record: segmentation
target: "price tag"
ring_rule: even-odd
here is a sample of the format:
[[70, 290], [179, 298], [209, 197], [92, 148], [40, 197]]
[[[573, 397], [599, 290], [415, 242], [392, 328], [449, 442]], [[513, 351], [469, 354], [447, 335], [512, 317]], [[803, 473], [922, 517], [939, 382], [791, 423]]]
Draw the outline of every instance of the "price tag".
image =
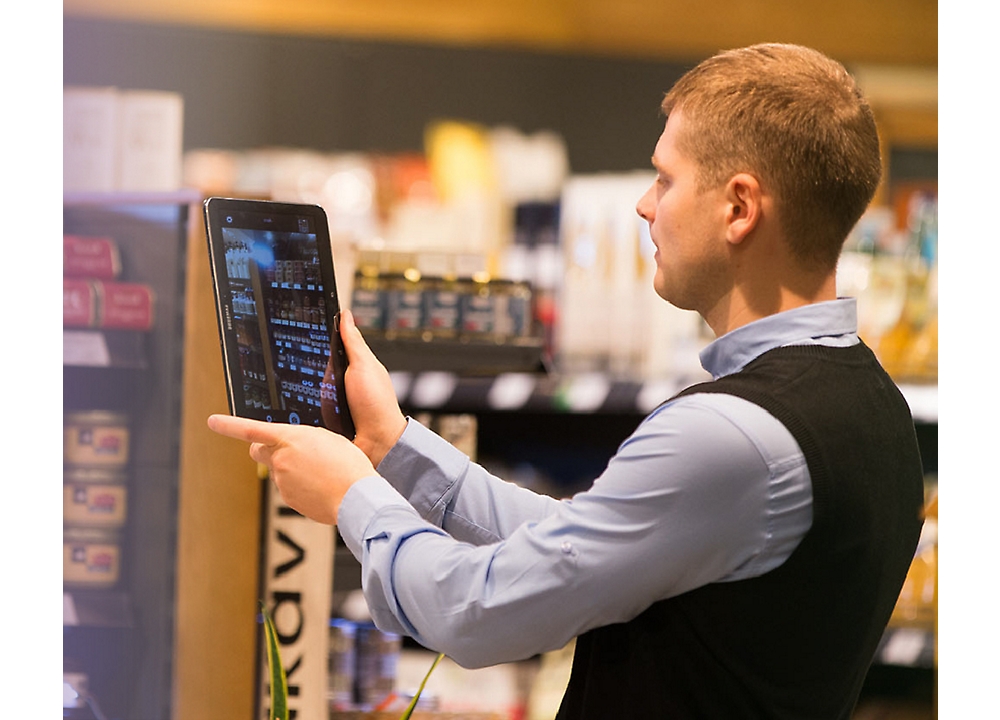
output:
[[79, 624], [79, 621], [74, 601], [72, 595], [64, 592], [63, 613], [64, 617], [63, 626], [75, 626]]
[[417, 407], [433, 409], [444, 405], [451, 397], [457, 384], [457, 376], [451, 373], [437, 372], [428, 372], [418, 375], [413, 387], [411, 399]]
[[895, 629], [886, 642], [881, 653], [883, 661], [888, 664], [894, 665], [911, 666], [916, 665], [925, 647], [927, 640], [927, 633], [921, 630], [908, 628]]
[[110, 354], [103, 334], [95, 331], [80, 331], [64, 330], [63, 341], [64, 365], [79, 366], [89, 366], [106, 367], [110, 365]]
[[496, 410], [513, 410], [523, 407], [530, 398], [535, 386], [535, 378], [530, 375], [521, 373], [505, 373], [497, 376], [490, 388], [487, 398], [487, 403], [490, 408]]

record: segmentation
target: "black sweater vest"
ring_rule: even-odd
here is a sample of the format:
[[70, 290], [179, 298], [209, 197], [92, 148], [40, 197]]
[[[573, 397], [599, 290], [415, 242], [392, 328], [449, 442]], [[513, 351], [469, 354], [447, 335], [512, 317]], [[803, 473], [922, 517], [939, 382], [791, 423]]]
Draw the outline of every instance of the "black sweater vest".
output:
[[813, 489], [813, 523], [800, 545], [783, 565], [757, 578], [709, 585], [657, 602], [629, 622], [594, 629], [578, 637], [569, 684], [557, 720], [698, 719], [836, 720], [849, 718], [913, 557], [922, 524], [923, 476], [912, 418], [905, 400], [866, 345], [848, 347], [794, 346], [770, 350], [733, 375], [690, 387], [677, 395], [716, 392], [740, 396], [764, 408], [790, 430], [806, 458]]

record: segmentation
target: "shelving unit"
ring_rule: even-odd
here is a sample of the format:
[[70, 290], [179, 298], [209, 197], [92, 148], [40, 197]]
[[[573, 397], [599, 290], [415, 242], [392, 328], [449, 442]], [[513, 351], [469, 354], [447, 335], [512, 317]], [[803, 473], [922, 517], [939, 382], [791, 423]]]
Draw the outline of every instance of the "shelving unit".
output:
[[171, 716], [171, 661], [173, 649], [176, 525], [183, 350], [185, 274], [189, 205], [198, 198], [188, 193], [155, 194], [69, 195], [64, 197], [64, 233], [114, 238], [123, 258], [123, 279], [148, 285], [155, 295], [154, 325], [149, 331], [65, 329], [63, 339], [63, 412], [99, 408], [127, 414], [129, 431], [128, 512], [121, 542], [122, 567], [119, 581], [112, 589], [64, 588], [64, 660], [88, 675], [90, 690], [108, 717], [168, 720]]
[[[514, 372], [488, 376], [471, 376], [454, 372], [436, 371], [415, 372], [395, 370], [387, 362], [400, 404], [417, 411], [442, 412], [546, 412], [647, 414], [659, 404], [693, 382], [707, 380], [707, 376], [674, 377], [647, 381], [616, 378], [603, 373], [589, 373], [568, 375]], [[900, 388], [909, 405], [917, 423], [937, 424], [937, 388], [936, 384], [920, 385], [901, 384]]]

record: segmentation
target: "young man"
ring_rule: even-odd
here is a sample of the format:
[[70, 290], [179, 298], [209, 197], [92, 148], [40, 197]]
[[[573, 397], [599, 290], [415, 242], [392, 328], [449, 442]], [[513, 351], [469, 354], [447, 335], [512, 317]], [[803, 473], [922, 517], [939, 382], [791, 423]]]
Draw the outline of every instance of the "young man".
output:
[[835, 267], [843, 240], [870, 201], [880, 177], [879, 142], [870, 110], [844, 68], [818, 53], [796, 46], [762, 45], [719, 54], [687, 73], [664, 98], [665, 126], [652, 158], [658, 179], [637, 204], [657, 249], [654, 288], [668, 303], [698, 312], [718, 336], [700, 358], [715, 380], [688, 389], [653, 411], [621, 446], [592, 488], [562, 502], [502, 482], [400, 411], [387, 373], [367, 347], [347, 312], [341, 328], [350, 363], [347, 391], [358, 434], [354, 443], [321, 429], [271, 425], [222, 416], [209, 418], [211, 429], [251, 443], [251, 456], [267, 465], [287, 504], [319, 522], [334, 523], [362, 565], [365, 596], [378, 626], [408, 635], [470, 667], [515, 660], [577, 642], [572, 675], [558, 718], [848, 718], [913, 556], [921, 524], [922, 472], [910, 411], [896, 388], [857, 336], [855, 301], [836, 298]]

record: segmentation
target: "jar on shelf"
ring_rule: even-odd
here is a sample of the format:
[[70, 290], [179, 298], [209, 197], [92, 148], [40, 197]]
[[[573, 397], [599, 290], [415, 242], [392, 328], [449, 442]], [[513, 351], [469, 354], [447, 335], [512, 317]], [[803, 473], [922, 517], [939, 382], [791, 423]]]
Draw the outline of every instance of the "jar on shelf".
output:
[[127, 511], [127, 487], [125, 474], [119, 470], [93, 467], [71, 467], [64, 468], [64, 496], [63, 517], [64, 525], [72, 527], [93, 527], [115, 529], [124, 527]]
[[76, 587], [97, 588], [110, 588], [116, 586], [120, 578], [122, 549], [120, 531], [104, 528], [66, 527], [64, 531], [64, 585]]
[[125, 414], [106, 410], [87, 410], [67, 413], [64, 416], [64, 463], [72, 465], [122, 468], [127, 464], [129, 451], [129, 436], [128, 419]]

